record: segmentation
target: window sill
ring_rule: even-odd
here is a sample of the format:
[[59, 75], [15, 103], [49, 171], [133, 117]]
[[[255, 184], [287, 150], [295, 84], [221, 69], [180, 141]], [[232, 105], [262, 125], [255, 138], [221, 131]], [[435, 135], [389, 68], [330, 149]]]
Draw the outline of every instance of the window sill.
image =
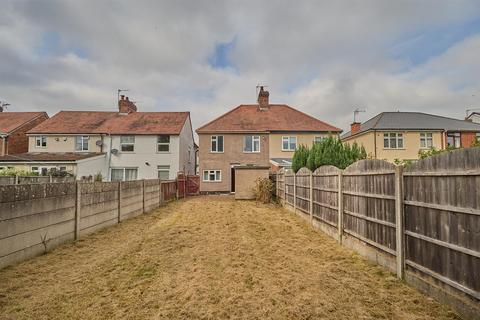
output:
[[285, 152], [295, 152], [295, 150], [289, 150], [283, 149], [280, 151]]
[[406, 150], [406, 148], [383, 148], [383, 150]]
[[158, 151], [155, 153], [160, 154], [170, 154], [173, 152], [167, 151]]
[[262, 152], [258, 151], [243, 151], [243, 153], [250, 154], [258, 154]]
[[202, 182], [209, 183], [219, 183], [223, 181], [207, 181], [203, 180]]
[[219, 154], [221, 154], [225, 152], [223, 151], [210, 151], [210, 153]]

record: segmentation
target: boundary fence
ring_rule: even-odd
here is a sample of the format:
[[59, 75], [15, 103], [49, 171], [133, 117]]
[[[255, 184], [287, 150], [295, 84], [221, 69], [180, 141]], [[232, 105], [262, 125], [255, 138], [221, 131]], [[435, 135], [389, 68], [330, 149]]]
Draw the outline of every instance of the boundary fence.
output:
[[312, 172], [306, 168], [300, 169], [296, 174], [282, 170], [275, 175], [276, 194], [282, 205], [306, 218], [315, 226], [341, 243], [394, 272], [397, 276], [437, 299], [454, 306], [464, 316], [475, 319], [480, 317], [480, 148], [469, 148], [443, 154], [419, 161], [405, 168], [380, 160], [363, 160], [355, 163], [344, 170], [331, 166], [323, 166]]
[[93, 182], [89, 183], [81, 182], [6, 185], [0, 186], [0, 269], [7, 266], [30, 258], [50, 250], [63, 243], [75, 240], [98, 230], [118, 223], [157, 208], [165, 202], [176, 198], [177, 190], [177, 181], [161, 181], [157, 179], [120, 182]]

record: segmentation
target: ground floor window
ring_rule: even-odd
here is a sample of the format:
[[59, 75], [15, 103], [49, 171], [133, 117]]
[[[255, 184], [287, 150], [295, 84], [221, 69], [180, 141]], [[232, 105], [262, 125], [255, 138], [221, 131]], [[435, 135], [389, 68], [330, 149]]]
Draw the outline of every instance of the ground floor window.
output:
[[204, 170], [203, 173], [203, 181], [208, 182], [217, 182], [221, 181], [221, 170]]
[[111, 180], [114, 181], [126, 181], [137, 180], [138, 174], [138, 169], [136, 168], [112, 168], [111, 171]]
[[450, 132], [452, 133], [447, 133], [447, 144], [449, 147], [460, 148], [461, 146], [460, 133], [458, 132]]
[[157, 165], [158, 174], [158, 178], [162, 180], [169, 180], [169, 176], [170, 166], [168, 165], [159, 165], [158, 167]]

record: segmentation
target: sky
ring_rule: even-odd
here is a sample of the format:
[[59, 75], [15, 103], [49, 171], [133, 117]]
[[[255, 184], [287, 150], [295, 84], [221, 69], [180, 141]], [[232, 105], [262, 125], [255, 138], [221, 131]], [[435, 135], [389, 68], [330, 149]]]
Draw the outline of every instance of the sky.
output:
[[50, 116], [61, 110], [81, 110], [114, 111], [117, 107], [117, 89], [130, 89], [125, 94], [135, 101], [139, 111], [190, 111], [194, 129], [239, 105], [256, 103], [256, 85], [265, 85], [270, 92], [270, 102], [288, 104], [348, 132], [355, 108], [366, 110], [357, 117], [363, 122], [383, 111], [420, 111], [458, 118], [464, 118], [466, 108], [480, 108], [480, 0], [455, 0], [390, 1], [378, 0], [324, 1], [169, 1], [46, 0], [40, 1], [0, 0], [0, 100], [11, 104], [7, 111], [47, 111]]

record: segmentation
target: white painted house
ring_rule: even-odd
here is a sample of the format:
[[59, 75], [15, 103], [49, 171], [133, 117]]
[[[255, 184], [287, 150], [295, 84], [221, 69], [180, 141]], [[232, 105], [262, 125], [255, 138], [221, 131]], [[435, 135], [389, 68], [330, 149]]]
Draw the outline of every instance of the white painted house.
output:
[[130, 180], [160, 178], [166, 180], [175, 179], [179, 170], [189, 174], [195, 174], [195, 154], [193, 133], [189, 112], [137, 112], [134, 104], [123, 96], [119, 102], [119, 112], [62, 111], [28, 132], [29, 140], [29, 152], [4, 159], [0, 156], [0, 163], [5, 166], [15, 167], [40, 173], [52, 168], [69, 171], [79, 179], [101, 173], [103, 180]]

